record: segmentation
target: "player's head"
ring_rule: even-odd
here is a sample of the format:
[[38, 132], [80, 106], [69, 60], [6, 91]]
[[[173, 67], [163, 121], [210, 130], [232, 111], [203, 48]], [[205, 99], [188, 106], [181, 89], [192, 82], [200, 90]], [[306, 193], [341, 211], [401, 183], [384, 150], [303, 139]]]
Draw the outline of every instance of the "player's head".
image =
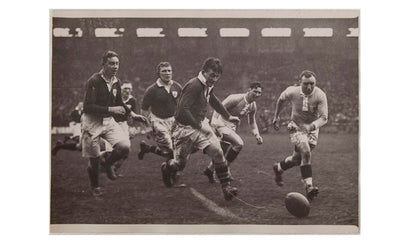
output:
[[223, 71], [221, 62], [218, 58], [208, 57], [204, 62], [202, 68], [202, 73], [203, 75], [206, 79], [206, 84], [210, 87], [214, 85], [219, 79]]
[[111, 76], [111, 77], [115, 76], [119, 68], [119, 55], [116, 53], [112, 51], [106, 51], [102, 58], [102, 65], [103, 71], [106, 76]]
[[157, 66], [157, 74], [160, 79], [165, 83], [168, 83], [171, 79], [172, 81], [172, 67], [170, 63], [168, 62], [160, 62]]
[[248, 101], [254, 101], [262, 95], [263, 88], [260, 82], [256, 81], [252, 82], [251, 81], [250, 86], [247, 95]]
[[312, 93], [316, 84], [316, 76], [314, 72], [307, 70], [306, 70], [302, 72], [299, 77], [299, 81], [301, 88], [302, 92], [306, 95], [308, 95]]
[[128, 97], [132, 92], [132, 84], [127, 81], [125, 82], [121, 85], [121, 90], [123, 98], [124, 97]]

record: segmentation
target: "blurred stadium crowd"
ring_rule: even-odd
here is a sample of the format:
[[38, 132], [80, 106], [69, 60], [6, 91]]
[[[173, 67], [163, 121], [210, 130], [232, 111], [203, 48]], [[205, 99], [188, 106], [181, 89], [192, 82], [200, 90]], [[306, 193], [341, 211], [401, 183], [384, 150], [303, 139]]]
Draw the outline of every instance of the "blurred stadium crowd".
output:
[[[52, 127], [68, 126], [70, 113], [84, 96], [84, 84], [89, 77], [100, 69], [100, 59], [105, 50], [115, 50], [120, 56], [120, 69], [117, 76], [122, 80], [133, 84], [133, 94], [140, 103], [146, 88], [156, 80], [155, 67], [160, 61], [169, 61], [173, 67], [173, 79], [184, 85], [191, 78], [197, 75], [205, 58], [211, 56], [220, 58], [224, 66], [224, 71], [216, 90], [218, 97], [223, 100], [228, 94], [245, 92], [251, 80], [261, 81], [264, 86], [264, 94], [258, 101], [259, 112], [257, 119], [263, 133], [272, 130], [270, 126], [277, 97], [287, 87], [298, 82], [298, 76], [303, 69], [313, 70], [317, 76], [317, 85], [328, 94], [329, 121], [325, 131], [340, 131], [353, 132], [358, 131], [359, 119], [359, 103], [358, 38], [347, 38], [345, 30], [355, 24], [357, 20], [341, 20], [331, 23], [335, 34], [330, 38], [304, 38], [297, 32], [293, 32], [292, 37], [283, 39], [267, 38], [252, 35], [247, 38], [223, 38], [212, 35], [206, 38], [181, 38], [168, 32], [183, 24], [178, 20], [160, 20], [156, 23], [145, 20], [149, 23], [166, 27], [166, 35], [171, 38], [151, 38], [139, 39], [131, 32], [137, 25], [137, 20], [99, 20], [54, 18], [53, 27], [82, 27], [85, 35], [81, 38], [53, 38], [51, 91], [52, 95], [51, 123]], [[96, 38], [91, 35], [93, 26], [110, 26], [114, 23], [127, 28], [124, 36], [119, 38]], [[293, 21], [285, 20], [295, 31], [311, 25], [327, 25], [325, 20], [307, 20]], [[228, 20], [213, 20], [202, 22], [211, 30], [216, 30], [223, 25], [230, 25]], [[251, 22], [246, 22], [253, 34], [255, 29], [267, 24], [257, 20], [252, 27]], [[235, 20], [237, 24], [243, 24], [244, 20]]]

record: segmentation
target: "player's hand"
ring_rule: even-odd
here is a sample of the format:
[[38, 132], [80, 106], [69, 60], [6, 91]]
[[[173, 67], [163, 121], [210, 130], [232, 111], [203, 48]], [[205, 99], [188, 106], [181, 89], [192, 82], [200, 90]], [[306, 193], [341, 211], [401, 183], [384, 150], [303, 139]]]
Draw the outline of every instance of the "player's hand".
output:
[[258, 146], [259, 145], [263, 144], [263, 139], [260, 135], [256, 135], [255, 137], [257, 141]]
[[136, 121], [141, 122], [148, 126], [149, 125], [149, 121], [148, 120], [145, 116], [137, 114], [133, 112], [131, 112], [131, 117]]
[[280, 118], [274, 118], [272, 122], [274, 128], [277, 132], [280, 128]]
[[212, 133], [211, 129], [207, 128], [203, 126], [202, 126], [200, 130], [200, 132], [207, 136], [208, 137], [209, 137], [213, 134]]
[[125, 108], [121, 106], [111, 106], [113, 107], [108, 107], [108, 111], [113, 114], [115, 114], [124, 115], [126, 112]]
[[306, 131], [308, 133], [315, 130], [315, 125], [313, 124], [303, 124], [303, 126], [302, 126], [305, 132]]
[[233, 123], [237, 125], [238, 123], [239, 125], [240, 121], [239, 117], [235, 116], [233, 116], [231, 115], [228, 120]]

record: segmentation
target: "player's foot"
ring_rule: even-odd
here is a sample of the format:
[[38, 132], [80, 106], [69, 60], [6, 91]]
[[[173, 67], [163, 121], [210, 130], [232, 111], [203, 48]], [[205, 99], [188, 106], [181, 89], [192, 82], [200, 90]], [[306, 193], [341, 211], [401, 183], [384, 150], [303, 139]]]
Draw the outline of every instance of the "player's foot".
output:
[[273, 168], [275, 175], [275, 181], [278, 186], [282, 186], [284, 185], [282, 177], [282, 173], [284, 173], [278, 169], [280, 163], [277, 163], [277, 164], [273, 166]]
[[229, 201], [233, 199], [233, 197], [237, 196], [238, 192], [238, 189], [236, 187], [232, 187], [229, 183], [222, 185], [222, 189], [224, 196], [225, 200]]
[[147, 144], [143, 139], [140, 143], [140, 152], [138, 154], [138, 159], [141, 160], [144, 158], [145, 153], [151, 152], [150, 151], [151, 146]]
[[207, 176], [207, 177], [209, 181], [209, 183], [216, 183], [217, 181], [214, 177], [214, 171], [213, 171], [208, 168], [206, 168], [203, 172], [204, 175]]
[[173, 183], [172, 187], [177, 188], [183, 188], [187, 187], [187, 185], [183, 183], [182, 184], [181, 173], [180, 171], [176, 171], [178, 172], [173, 173], [172, 177]]
[[117, 177], [124, 177], [124, 175], [122, 173], [122, 169], [117, 167], [116, 168], [115, 166], [114, 171]]
[[306, 188], [306, 197], [307, 197], [309, 201], [311, 201], [318, 195], [319, 191], [318, 187], [317, 186], [307, 185]]
[[102, 189], [99, 187], [94, 187], [96, 188], [92, 188], [92, 195], [95, 197], [101, 197], [103, 194]]
[[116, 180], [117, 176], [115, 172], [115, 167], [110, 164], [108, 164], [105, 160], [105, 163], [102, 163], [101, 166], [103, 167], [108, 178], [113, 181]]

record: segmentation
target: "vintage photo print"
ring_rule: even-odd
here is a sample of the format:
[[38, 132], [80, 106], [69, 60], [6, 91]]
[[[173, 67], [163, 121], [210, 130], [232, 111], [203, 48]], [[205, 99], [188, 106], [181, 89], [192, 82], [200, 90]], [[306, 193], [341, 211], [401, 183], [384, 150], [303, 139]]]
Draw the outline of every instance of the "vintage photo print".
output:
[[50, 17], [51, 132], [50, 185], [50, 233], [56, 234], [359, 234], [360, 225], [359, 196], [359, 10], [50, 10]]

